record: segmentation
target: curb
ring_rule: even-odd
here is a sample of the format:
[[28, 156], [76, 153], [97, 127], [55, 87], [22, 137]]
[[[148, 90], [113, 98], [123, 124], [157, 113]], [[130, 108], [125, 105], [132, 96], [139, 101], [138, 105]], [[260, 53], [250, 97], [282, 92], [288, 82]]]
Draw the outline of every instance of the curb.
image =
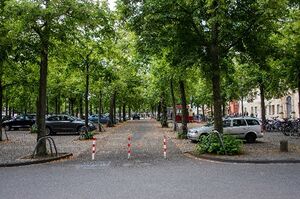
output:
[[74, 155], [71, 153], [63, 153], [63, 154], [57, 157], [53, 157], [47, 158], [40, 160], [33, 160], [29, 161], [19, 162], [8, 163], [0, 164], [0, 167], [10, 167], [23, 166], [35, 164], [47, 163], [48, 162], [59, 160], [71, 157], [72, 156]]
[[266, 160], [268, 159], [262, 160], [257, 160], [259, 159], [253, 160], [240, 160], [226, 159], [215, 157], [208, 156], [206, 155], [202, 155], [196, 156], [191, 153], [193, 152], [184, 152], [184, 155], [190, 158], [193, 158], [206, 160], [218, 162], [231, 163], [235, 163], [260, 164], [271, 164], [294, 163], [300, 163], [300, 159], [286, 159], [278, 160], [280, 159], [274, 160]]

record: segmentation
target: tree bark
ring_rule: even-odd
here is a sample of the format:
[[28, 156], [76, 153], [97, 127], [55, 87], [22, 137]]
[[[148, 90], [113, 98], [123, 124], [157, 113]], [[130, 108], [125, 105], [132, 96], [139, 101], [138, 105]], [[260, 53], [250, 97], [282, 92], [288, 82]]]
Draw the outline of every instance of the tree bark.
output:
[[102, 131], [102, 129], [100, 125], [100, 119], [102, 116], [102, 92], [100, 89], [99, 94], [99, 100], [98, 115], [98, 122], [99, 128], [98, 129], [100, 133]]
[[172, 115], [173, 125], [173, 130], [174, 132], [177, 131], [177, 127], [176, 116], [176, 103], [174, 91], [173, 79], [171, 79], [170, 82], [170, 89], [172, 101], [172, 107], [173, 111]]
[[113, 105], [113, 124], [116, 124], [116, 112], [117, 114], [116, 109], [116, 99], [117, 95], [116, 90], [114, 94]]
[[89, 64], [87, 59], [86, 61], [86, 77], [85, 92], [85, 126], [88, 127], [88, 123], [89, 109], [89, 101], [88, 97], [89, 93]]
[[[214, 127], [218, 132], [223, 133], [222, 111], [222, 106], [221, 89], [221, 85], [220, 87], [221, 81], [221, 71], [219, 63], [219, 52], [219, 42], [218, 44], [219, 36], [219, 26], [218, 22], [214, 22], [211, 33], [212, 33], [212, 40], [210, 48], [210, 52], [212, 68], [212, 79], [211, 77], [212, 82], [213, 92], [213, 106], [214, 106], [213, 110], [214, 123]], [[216, 2], [213, 6], [214, 9], [217, 9], [217, 4]]]
[[298, 118], [300, 118], [300, 69], [298, 72]]
[[[49, 39], [49, 34], [50, 30], [47, 20], [45, 23], [45, 30], [41, 39], [41, 55], [40, 70], [39, 89], [39, 93], [37, 105], [37, 133], [38, 131], [37, 140], [38, 140], [46, 135], [45, 128], [46, 103], [47, 89], [47, 79], [48, 61]], [[37, 145], [37, 156], [43, 156], [47, 155], [46, 145], [46, 141], [44, 140]], [[48, 5], [49, 1], [46, 1], [46, 7], [48, 7]]]
[[167, 107], [165, 101], [165, 95], [166, 94], [162, 93], [161, 100], [162, 115], [161, 122], [162, 128], [166, 128], [168, 127], [167, 118]]
[[122, 107], [120, 103], [118, 110], [119, 116], [119, 122], [122, 122]]
[[161, 104], [160, 101], [157, 107], [157, 121], [160, 121], [161, 119]]
[[261, 111], [262, 127], [264, 131], [265, 129], [266, 116], [265, 101], [265, 95], [264, 86], [262, 82], [260, 82], [260, 93], [261, 107]]
[[[2, 115], [3, 107], [2, 109], [3, 105], [3, 93], [2, 78], [2, 66], [4, 65], [0, 65], [0, 114], [1, 112], [0, 119], [0, 127], [2, 127], [2, 118], [3, 120]], [[2, 128], [0, 128], [0, 141], [3, 141], [2, 136]]]
[[82, 120], [83, 116], [83, 98], [81, 95], [79, 105], [79, 111], [80, 117]]
[[180, 89], [181, 98], [182, 114], [182, 123], [181, 127], [183, 135], [186, 135], [187, 133], [188, 114], [187, 106], [187, 102], [185, 92], [185, 86], [183, 81], [181, 80], [179, 81]]
[[205, 110], [205, 105], [202, 105], [202, 113], [204, 121], [206, 121]]
[[126, 104], [124, 102], [123, 107], [123, 121], [126, 121]]
[[114, 90], [111, 96], [110, 105], [109, 121], [108, 125], [109, 127], [113, 127], [114, 125], [114, 103], [115, 93], [116, 93]]

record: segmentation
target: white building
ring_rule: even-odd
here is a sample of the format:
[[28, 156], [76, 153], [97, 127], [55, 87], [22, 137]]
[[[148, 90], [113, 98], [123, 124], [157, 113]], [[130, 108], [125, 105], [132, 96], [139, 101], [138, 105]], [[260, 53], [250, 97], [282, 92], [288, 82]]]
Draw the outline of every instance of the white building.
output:
[[[266, 114], [266, 118], [272, 118], [276, 117], [281, 118], [300, 118], [298, 109], [299, 103], [299, 97], [298, 92], [289, 92], [289, 94], [285, 96], [278, 99], [265, 100]], [[258, 91], [256, 95], [250, 100], [245, 99], [243, 102], [244, 113], [248, 113], [249, 115], [258, 116], [256, 117], [261, 118], [261, 106], [260, 95]], [[239, 109], [240, 114], [241, 112], [241, 106], [240, 104]]]

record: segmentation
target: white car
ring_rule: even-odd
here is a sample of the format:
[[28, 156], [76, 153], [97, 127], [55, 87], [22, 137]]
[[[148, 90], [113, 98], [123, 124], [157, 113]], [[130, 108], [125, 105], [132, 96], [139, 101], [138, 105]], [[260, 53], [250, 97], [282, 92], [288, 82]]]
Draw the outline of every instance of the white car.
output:
[[[250, 117], [235, 117], [233, 118], [227, 118], [223, 120], [223, 133], [226, 134], [232, 135], [238, 137], [236, 138], [244, 139], [248, 142], [251, 143], [255, 142], [257, 138], [259, 138], [263, 137], [263, 134], [262, 127], [258, 119]], [[195, 128], [189, 129], [187, 136], [191, 141], [195, 142], [199, 140], [200, 136], [209, 134], [214, 128], [213, 124], [212, 123], [201, 127], [197, 127]]]

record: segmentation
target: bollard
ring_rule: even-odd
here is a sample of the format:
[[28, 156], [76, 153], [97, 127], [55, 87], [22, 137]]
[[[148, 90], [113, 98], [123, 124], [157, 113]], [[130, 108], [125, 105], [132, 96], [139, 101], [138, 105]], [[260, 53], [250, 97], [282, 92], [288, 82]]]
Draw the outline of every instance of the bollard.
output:
[[280, 151], [283, 152], [288, 152], [288, 141], [286, 140], [281, 140], [280, 143]]
[[93, 138], [92, 151], [92, 160], [96, 159], [95, 158], [96, 146], [96, 138]]
[[166, 160], [167, 156], [167, 152], [166, 154], [167, 150], [166, 140], [166, 136], [164, 136], [163, 145], [164, 153], [164, 157]]
[[131, 138], [129, 134], [128, 136], [128, 159], [130, 159], [131, 153]]

